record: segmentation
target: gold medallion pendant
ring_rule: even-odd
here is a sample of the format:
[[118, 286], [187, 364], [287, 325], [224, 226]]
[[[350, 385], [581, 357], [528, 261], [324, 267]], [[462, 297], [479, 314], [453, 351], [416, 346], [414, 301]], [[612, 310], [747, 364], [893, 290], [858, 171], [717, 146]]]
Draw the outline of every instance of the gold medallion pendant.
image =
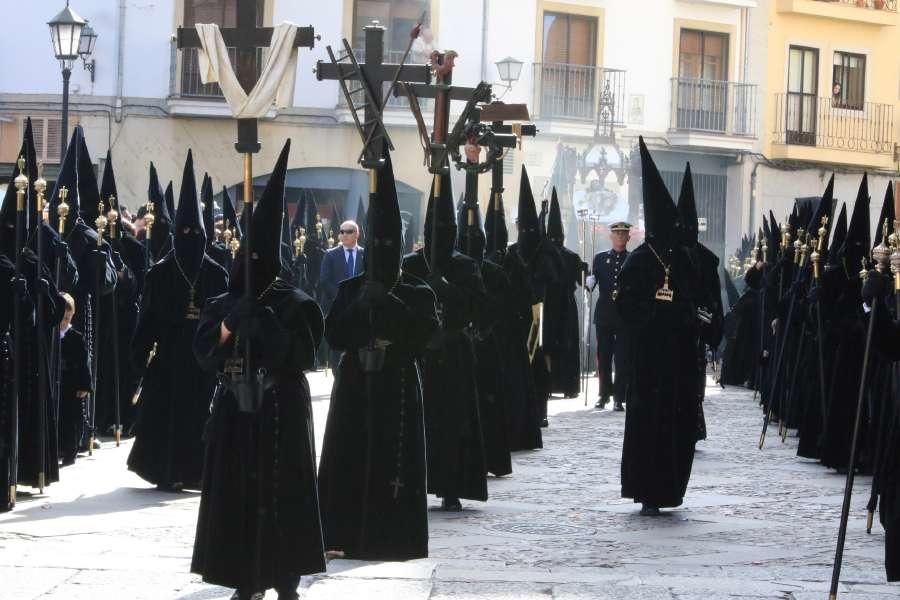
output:
[[662, 287], [658, 289], [655, 295], [656, 300], [668, 302], [672, 302], [674, 298], [674, 291], [669, 286], [669, 268], [665, 267], [665, 278]]
[[186, 310], [185, 315], [185, 319], [190, 320], [199, 320], [200, 314], [200, 309], [195, 305], [193, 297], [192, 297]]

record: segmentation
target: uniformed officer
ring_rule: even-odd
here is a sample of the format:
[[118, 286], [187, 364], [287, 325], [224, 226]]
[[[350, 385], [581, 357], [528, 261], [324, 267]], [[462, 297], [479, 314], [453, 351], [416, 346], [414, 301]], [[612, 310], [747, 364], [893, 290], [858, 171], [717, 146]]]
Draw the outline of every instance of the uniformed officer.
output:
[[[626, 247], [630, 237], [630, 223], [618, 222], [609, 226], [612, 249], [596, 254], [593, 260], [591, 275], [586, 282], [589, 289], [599, 291], [594, 311], [594, 321], [597, 343], [599, 388], [599, 398], [594, 407], [602, 410], [608, 402], [612, 394], [614, 401], [614, 411], [625, 410], [622, 405], [625, 397], [624, 358], [623, 340], [624, 326], [614, 301], [617, 293], [617, 280], [628, 253]], [[612, 366], [615, 359], [615, 381]]]

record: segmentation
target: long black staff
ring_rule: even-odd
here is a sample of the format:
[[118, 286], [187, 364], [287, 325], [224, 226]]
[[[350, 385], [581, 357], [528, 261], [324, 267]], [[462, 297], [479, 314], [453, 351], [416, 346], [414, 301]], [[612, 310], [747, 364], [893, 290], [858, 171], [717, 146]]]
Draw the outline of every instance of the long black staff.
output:
[[[883, 405], [880, 419], [881, 425], [876, 444], [876, 449], [870, 496], [867, 506], [867, 515], [866, 528], [867, 534], [871, 534], [874, 518], [874, 513], [877, 507], [883, 473], [882, 465], [885, 440], [888, 430], [891, 426], [885, 417], [890, 417], [887, 401]], [[887, 220], [883, 223], [882, 236], [882, 245], [885, 240], [889, 240], [889, 245], [893, 250], [890, 255], [889, 260], [894, 283], [895, 314], [900, 318], [900, 226], [900, 222], [895, 222], [895, 233], [888, 238], [888, 224]]]
[[[68, 188], [64, 186], [59, 189], [59, 203], [56, 210], [58, 221], [58, 232], [60, 239], [56, 247], [55, 262], [55, 283], [57, 290], [62, 290], [62, 281], [63, 265], [68, 255], [68, 248], [64, 238], [66, 221], [69, 211], [69, 206], [66, 202], [69, 192]], [[53, 371], [53, 380], [56, 415], [60, 415], [61, 387], [61, 342], [57, 333], [51, 340], [51, 363]]]
[[[38, 382], [37, 391], [39, 418], [39, 441], [40, 447], [39, 460], [38, 487], [41, 494], [44, 492], [47, 455], [47, 412], [49, 407], [48, 394], [51, 383], [48, 376], [48, 366], [47, 345], [49, 336], [45, 319], [45, 303], [44, 290], [36, 289], [36, 325], [38, 340]], [[36, 279], [41, 279], [43, 266], [43, 230], [42, 223], [37, 223], [36, 228], [36, 256], [37, 270]], [[46, 182], [39, 173], [34, 185], [36, 194], [37, 214], [42, 216]]]
[[[809, 250], [808, 233], [800, 227], [797, 239], [794, 243], [797, 271], [795, 275], [794, 295], [809, 290], [804, 288], [804, 269], [806, 257]], [[787, 422], [786, 420], [793, 391], [793, 386], [789, 394], [779, 393], [779, 433], [784, 441], [786, 436]], [[804, 317], [801, 332], [801, 336], [798, 341], [797, 355], [794, 362], [794, 368], [787, 374], [792, 380], [792, 384], [795, 385], [802, 352], [806, 321]]]
[[13, 397], [10, 403], [10, 435], [8, 459], [9, 463], [9, 475], [7, 505], [11, 509], [15, 506], [18, 475], [18, 450], [19, 408], [23, 387], [21, 383], [21, 377], [26, 371], [22, 362], [23, 357], [22, 304], [25, 294], [22, 261], [22, 250], [25, 225], [25, 193], [28, 186], [28, 179], [24, 172], [25, 159], [21, 157], [18, 162], [20, 173], [15, 179], [16, 195], [15, 261], [15, 273], [14, 310], [13, 363], [14, 367], [13, 388]]
[[97, 244], [94, 255], [96, 273], [94, 282], [93, 315], [90, 339], [91, 344], [92, 390], [90, 397], [90, 414], [88, 453], [92, 455], [94, 441], [96, 436], [96, 414], [98, 390], [98, 373], [99, 369], [101, 298], [102, 283], [105, 277], [106, 261], [106, 255], [102, 248], [103, 238], [107, 223], [102, 200], [98, 203], [98, 217], [94, 220], [97, 231]]
[[[121, 434], [120, 378], [119, 336], [118, 302], [114, 291], [112, 298], [111, 318], [114, 388], [114, 434], [116, 446], [120, 446]], [[110, 209], [106, 217], [110, 232], [109, 239], [113, 251], [119, 251], [121, 240], [118, 224], [119, 215], [115, 207], [117, 205], [115, 196], [110, 196], [108, 200]]]
[[[816, 318], [817, 340], [817, 358], [818, 364], [820, 415], [822, 420], [823, 432], [827, 424], [827, 415], [828, 405], [825, 378], [824, 347], [824, 331], [822, 317], [821, 297], [817, 297], [814, 307]], [[822, 215], [821, 226], [818, 231], [818, 238], [815, 249], [810, 258], [813, 265], [813, 272], [814, 284], [817, 288], [821, 285], [820, 276], [820, 261], [824, 258], [823, 254], [829, 231], [829, 220], [827, 215]]]
[[763, 359], [765, 348], [765, 334], [766, 328], [765, 317], [766, 315], [765, 304], [767, 281], [767, 253], [768, 247], [765, 237], [761, 236], [759, 248], [761, 259], [761, 285], [759, 291], [759, 342], [754, 385], [754, 401], [759, 393], [763, 382], [762, 373], [764, 363]]
[[145, 277], [153, 263], [153, 258], [151, 250], [152, 229], [155, 222], [154, 207], [153, 202], [148, 202], [146, 206], [146, 212], [144, 217], [145, 227], [145, 242], [144, 246], [145, 272]]
[[[778, 335], [774, 341], [776, 352], [773, 371], [770, 375], [771, 379], [768, 396], [764, 399], [765, 415], [758, 446], [761, 451], [763, 447], [768, 426], [773, 414], [774, 404], [773, 398], [777, 388], [791, 325], [796, 304], [797, 295], [799, 290], [793, 292], [790, 301], [786, 319], [781, 334], [781, 344], [778, 343]], [[800, 281], [800, 272], [798, 271], [796, 281]], [[786, 245], [784, 249], [786, 251], [789, 245]]]
[[[879, 308], [879, 303], [877, 299], [873, 303], [869, 315], [857, 402], [856, 413], [854, 425], [841, 514], [836, 550], [830, 588], [829, 600], [836, 600], [837, 596], [852, 492], [854, 480], [860, 423], [862, 418], [862, 410], [866, 389], [866, 379], [869, 363], [874, 326]], [[885, 268], [889, 253], [882, 243], [873, 250], [873, 258], [876, 262], [876, 268], [879, 274], [873, 275], [880, 277]], [[863, 269], [860, 273], [860, 278], [864, 281], [868, 274], [865, 268], [865, 259], [863, 259]]]

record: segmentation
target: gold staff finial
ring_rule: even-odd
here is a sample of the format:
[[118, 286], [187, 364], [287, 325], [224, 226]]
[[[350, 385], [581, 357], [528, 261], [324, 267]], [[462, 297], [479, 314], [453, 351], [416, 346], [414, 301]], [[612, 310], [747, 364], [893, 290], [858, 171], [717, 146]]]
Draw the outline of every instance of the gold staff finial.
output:
[[147, 211], [144, 216], [144, 218], [146, 229], [146, 239], [150, 241], [152, 234], [152, 229], [155, 222], [154, 206], [152, 202], [148, 202], [146, 206]]
[[60, 202], [57, 208], [58, 224], [58, 231], [60, 235], [64, 234], [65, 228], [65, 224], [70, 208], [66, 201], [69, 194], [69, 190], [66, 186], [60, 187], [59, 196]]
[[107, 218], [109, 226], [110, 236], [111, 239], [117, 239], [117, 226], [119, 218], [119, 214], [115, 207], [116, 202], [116, 198], [114, 195], [110, 195], [108, 199], [110, 208], [107, 214]]
[[34, 188], [36, 193], [36, 204], [38, 212], [42, 221], [44, 220], [45, 200], [45, 194], [47, 186], [47, 181], [42, 177], [43, 169], [43, 162], [38, 162], [38, 177], [34, 184]]
[[98, 235], [97, 242], [98, 247], [102, 245], [103, 238], [108, 222], [107, 218], [104, 213], [105, 207], [103, 202], [101, 199], [98, 203], [98, 215], [95, 220], [95, 224]]
[[302, 253], [306, 242], [305, 230], [303, 227], [299, 227], [296, 231], [296, 236], [292, 244], [294, 249], [295, 257], [299, 257]]
[[238, 237], [232, 233], [229, 237], [228, 245], [232, 255], [232, 259], [235, 259], [238, 251], [240, 247], [240, 243]]
[[17, 212], [23, 212], [25, 207], [25, 196], [29, 182], [24, 170], [25, 166], [25, 161], [24, 157], [20, 156], [17, 162], [19, 173], [14, 180], [14, 184], [16, 189], [16, 206]]

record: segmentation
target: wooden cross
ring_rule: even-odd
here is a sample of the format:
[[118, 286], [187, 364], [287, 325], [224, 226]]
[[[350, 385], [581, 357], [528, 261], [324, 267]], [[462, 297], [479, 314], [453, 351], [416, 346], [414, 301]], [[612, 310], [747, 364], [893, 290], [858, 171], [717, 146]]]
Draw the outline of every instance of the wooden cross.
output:
[[[257, 82], [257, 48], [269, 47], [274, 28], [270, 27], [257, 27], [257, 0], [237, 0], [236, 27], [220, 29], [225, 46], [237, 48], [237, 56], [235, 74], [244, 91], [249, 94]], [[257, 118], [238, 119], [238, 140], [234, 147], [241, 153], [257, 153], [260, 149], [257, 132]], [[181, 49], [202, 47], [196, 28], [191, 27], [178, 27], [177, 32], [177, 47]], [[298, 28], [294, 43], [295, 47], [313, 48], [316, 40], [313, 26]]]
[[[420, 135], [430, 141], [429, 147], [430, 161], [429, 171], [436, 175], [443, 168], [443, 158], [447, 156], [446, 144], [448, 140], [449, 132], [450, 102], [454, 100], [483, 102], [490, 99], [491, 91], [490, 86], [480, 86], [476, 88], [452, 86], [452, 73], [457, 52], [451, 50], [444, 53], [434, 51], [431, 56], [431, 69], [435, 75], [435, 82], [431, 84], [418, 84], [414, 83], [404, 84], [404, 90], [395, 90], [394, 94], [398, 96], [403, 92], [410, 97], [410, 104], [420, 129]], [[434, 99], [434, 124], [430, 137], [425, 131], [416, 99], [427, 98]]]
[[[382, 102], [384, 97], [383, 87], [386, 82], [396, 81], [429, 83], [431, 78], [429, 67], [425, 65], [400, 65], [384, 62], [384, 27], [373, 21], [370, 25], [364, 26], [365, 38], [365, 62], [359, 64], [361, 72], [354, 72], [353, 64], [345, 63], [335, 64], [318, 60], [316, 70], [317, 80], [328, 80], [349, 79], [358, 81], [368, 88], [370, 97]], [[364, 110], [364, 120], [362, 124], [367, 139], [374, 139], [378, 137], [378, 129], [384, 129], [381, 117], [381, 106], [373, 106], [371, 102], [366, 102]], [[378, 164], [381, 159], [381, 148], [367, 147], [363, 162], [364, 166]]]

